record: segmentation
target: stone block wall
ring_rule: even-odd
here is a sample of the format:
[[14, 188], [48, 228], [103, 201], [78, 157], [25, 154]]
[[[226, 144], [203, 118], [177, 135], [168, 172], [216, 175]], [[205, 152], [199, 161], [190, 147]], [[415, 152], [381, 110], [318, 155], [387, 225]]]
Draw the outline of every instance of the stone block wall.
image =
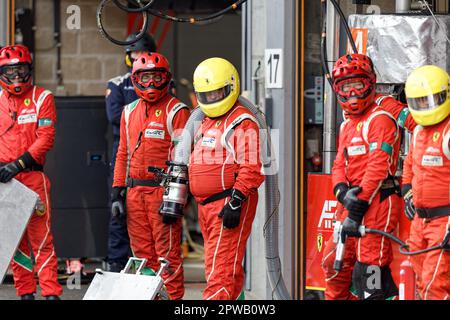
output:
[[[39, 0], [35, 9], [35, 39], [36, 43], [35, 62], [35, 82], [49, 89], [58, 95], [68, 95], [72, 96], [83, 95], [104, 95], [107, 80], [126, 72], [126, 68], [124, 64], [124, 51], [122, 47], [114, 45], [102, 37], [97, 28], [96, 21], [96, 11], [99, 1], [95, 0], [61, 0], [61, 66], [63, 81], [63, 87], [57, 88], [57, 56], [53, 36], [54, 31], [53, 26], [54, 19], [53, 12], [53, 0]], [[122, 39], [126, 38], [127, 22], [127, 14], [109, 6], [106, 10], [105, 23], [109, 32], [117, 38]], [[71, 14], [67, 12], [67, 8], [72, 5], [77, 5], [80, 9], [80, 30], [70, 30], [66, 23]], [[16, 1], [16, 7], [29, 7], [29, 1]]]

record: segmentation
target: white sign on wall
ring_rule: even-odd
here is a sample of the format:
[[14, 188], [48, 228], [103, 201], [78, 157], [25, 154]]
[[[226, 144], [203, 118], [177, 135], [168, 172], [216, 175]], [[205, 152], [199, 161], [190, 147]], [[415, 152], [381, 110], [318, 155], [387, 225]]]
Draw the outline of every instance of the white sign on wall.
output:
[[283, 88], [283, 49], [265, 49], [265, 54], [266, 88]]

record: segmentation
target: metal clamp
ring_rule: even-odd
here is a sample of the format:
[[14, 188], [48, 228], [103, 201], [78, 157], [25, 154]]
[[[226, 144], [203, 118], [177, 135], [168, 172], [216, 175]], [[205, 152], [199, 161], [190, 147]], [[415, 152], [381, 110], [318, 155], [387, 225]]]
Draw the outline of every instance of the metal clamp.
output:
[[[120, 273], [131, 274], [141, 275], [143, 273], [141, 272], [146, 265], [147, 259], [143, 258], [139, 258], [133, 257], [131, 259], [130, 257], [125, 267]], [[134, 267], [135, 271], [133, 273], [133, 269]]]
[[162, 277], [162, 275], [168, 268], [170, 263], [164, 258], [160, 257], [159, 260], [159, 261], [161, 265], [160, 269], [158, 271], [156, 276]]

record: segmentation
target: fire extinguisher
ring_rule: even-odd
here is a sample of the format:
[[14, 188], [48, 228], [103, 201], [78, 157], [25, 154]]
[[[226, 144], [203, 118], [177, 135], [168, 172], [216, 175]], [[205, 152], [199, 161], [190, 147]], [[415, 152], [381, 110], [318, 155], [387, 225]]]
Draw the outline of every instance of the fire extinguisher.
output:
[[400, 268], [400, 272], [399, 295], [399, 300], [415, 300], [416, 284], [415, 278], [415, 274], [411, 263], [409, 259], [402, 261]]

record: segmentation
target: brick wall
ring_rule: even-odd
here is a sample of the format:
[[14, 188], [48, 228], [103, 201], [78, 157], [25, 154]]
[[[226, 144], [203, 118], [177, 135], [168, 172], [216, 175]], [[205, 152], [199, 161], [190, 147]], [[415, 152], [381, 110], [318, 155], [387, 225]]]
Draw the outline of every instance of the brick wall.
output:
[[[35, 59], [36, 71], [35, 78], [37, 83], [51, 90], [56, 94], [63, 95], [104, 95], [106, 82], [111, 78], [126, 72], [123, 48], [112, 44], [101, 36], [96, 26], [96, 9], [99, 1], [93, 0], [61, 0], [61, 50], [62, 54], [61, 59], [63, 82], [64, 87], [57, 90], [57, 62], [56, 49], [51, 49], [53, 45], [53, 0], [38, 0], [36, 10], [36, 52]], [[127, 15], [122, 11], [108, 8], [105, 23], [108, 27], [108, 32], [122, 40], [126, 35]], [[81, 10], [81, 30], [69, 30], [66, 24], [67, 18], [71, 15], [66, 13], [69, 5], [78, 5]], [[28, 1], [23, 1], [25, 6]]]
[[[113, 77], [126, 73], [126, 68], [124, 62], [124, 49], [111, 43], [100, 35], [96, 23], [96, 10], [100, 0], [61, 0], [62, 73], [64, 81], [64, 90], [57, 90], [56, 49], [51, 49], [53, 44], [53, 0], [38, 0], [36, 10], [36, 54], [35, 58], [36, 76], [36, 83], [46, 87], [58, 95], [104, 95], [107, 81]], [[193, 72], [198, 63], [207, 58], [217, 56], [228, 58], [240, 71], [241, 47], [241, 15], [233, 14], [224, 17], [217, 22], [209, 25], [195, 26], [187, 24], [173, 23], [166, 25], [166, 21], [160, 20], [155, 32], [155, 38], [159, 39], [163, 33], [164, 26], [168, 26], [169, 30], [159, 51], [166, 56], [171, 64], [171, 68], [177, 84], [182, 77], [192, 81]], [[125, 39], [127, 26], [127, 14], [109, 4], [105, 11], [105, 24], [109, 33], [119, 39]], [[78, 5], [81, 10], [81, 30], [69, 30], [66, 25], [66, 21], [69, 16], [66, 12], [69, 5]], [[178, 84], [176, 93], [182, 101], [189, 103], [188, 89]], [[31, 0], [16, 0], [16, 7], [30, 7]]]

